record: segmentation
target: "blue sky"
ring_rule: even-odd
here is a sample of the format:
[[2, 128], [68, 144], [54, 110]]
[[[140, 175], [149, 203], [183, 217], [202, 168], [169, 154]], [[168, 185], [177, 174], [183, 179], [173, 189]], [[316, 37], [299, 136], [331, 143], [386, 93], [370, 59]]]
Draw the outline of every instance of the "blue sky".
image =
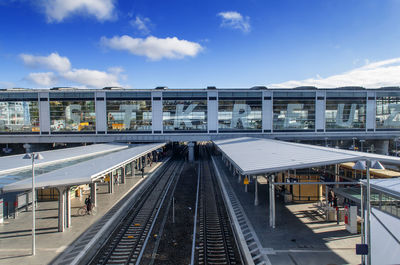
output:
[[394, 0], [241, 0], [196, 1], [186, 0], [176, 1], [124, 0], [0, 0], [0, 88], [15, 87], [43, 88], [57, 86], [70, 86], [96, 88], [107, 86], [121, 86], [131, 88], [152, 88], [163, 85], [173, 88], [202, 88], [208, 86], [245, 88], [257, 85], [265, 85], [271, 87], [292, 87], [306, 85], [325, 87], [356, 85], [369, 87], [386, 86], [398, 86], [400, 82], [400, 1]]

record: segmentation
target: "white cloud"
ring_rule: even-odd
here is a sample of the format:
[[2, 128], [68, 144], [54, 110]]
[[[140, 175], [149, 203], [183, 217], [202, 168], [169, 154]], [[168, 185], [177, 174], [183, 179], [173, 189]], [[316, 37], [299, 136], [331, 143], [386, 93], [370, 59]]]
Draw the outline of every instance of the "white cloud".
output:
[[68, 58], [66, 57], [62, 57], [57, 53], [52, 53], [48, 56], [36, 56], [28, 54], [20, 54], [20, 57], [26, 65], [37, 68], [42, 67], [59, 72], [67, 71], [71, 68], [71, 64]]
[[222, 27], [227, 27], [235, 29], [238, 29], [245, 33], [250, 32], [251, 28], [250, 23], [250, 17], [246, 16], [247, 17], [244, 17], [239, 13], [235, 11], [228, 11], [226, 12], [221, 12], [216, 15], [220, 16], [222, 19], [222, 21], [220, 25]]
[[150, 24], [151, 22], [149, 18], [143, 17], [145, 18], [142, 18], [138, 16], [136, 16], [135, 20], [131, 20], [130, 22], [131, 26], [132, 26], [138, 30], [143, 34], [149, 34], [150, 32], [150, 28], [149, 30]]
[[289, 88], [301, 86], [313, 86], [321, 88], [331, 88], [347, 86], [360, 86], [368, 88], [372, 88], [388, 86], [400, 86], [400, 57], [381, 61], [369, 63], [363, 66], [344, 73], [323, 78], [311, 78], [298, 81], [294, 80], [281, 83], [268, 85], [269, 87], [282, 88]]
[[27, 80], [32, 82], [37, 85], [47, 87], [53, 86], [57, 83], [57, 79], [56, 75], [52, 72], [44, 72], [40, 73], [30, 73], [26, 78]]
[[44, 0], [43, 5], [45, 13], [49, 22], [62, 22], [66, 18], [74, 14], [81, 14], [93, 16], [102, 21], [109, 20], [113, 19], [114, 15], [114, 0]]
[[120, 79], [127, 79], [122, 73], [124, 70], [120, 67], [116, 67], [110, 68], [106, 71], [71, 68], [71, 63], [67, 57], [62, 57], [56, 53], [52, 53], [48, 56], [35, 56], [28, 54], [21, 54], [20, 56], [25, 64], [37, 68], [44, 68], [56, 71], [54, 72], [30, 73], [25, 79], [37, 85], [49, 87], [58, 84], [62, 80], [72, 81], [75, 84], [96, 88], [101, 88], [107, 86], [121, 86], [118, 81]]
[[181, 59], [187, 56], [195, 57], [203, 48], [199, 43], [187, 41], [188, 40], [180, 40], [175, 37], [159, 38], [152, 36], [150, 36], [144, 39], [142, 38], [133, 38], [124, 34], [123, 36], [115, 36], [112, 38], [101, 37], [101, 43], [105, 46], [117, 50], [124, 50], [136, 55], [145, 56], [152, 60], [160, 60], [164, 58], [173, 59]]
[[73, 69], [67, 72], [61, 73], [62, 77], [70, 81], [75, 82], [87, 86], [96, 88], [100, 88], [108, 86], [122, 86], [118, 82], [119, 76], [118, 74], [101, 71], [96, 70], [82, 69]]

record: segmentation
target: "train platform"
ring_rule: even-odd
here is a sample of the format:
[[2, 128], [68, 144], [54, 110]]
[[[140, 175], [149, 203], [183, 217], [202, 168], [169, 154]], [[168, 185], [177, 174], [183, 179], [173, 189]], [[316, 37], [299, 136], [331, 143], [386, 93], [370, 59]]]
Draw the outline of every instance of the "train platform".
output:
[[[258, 206], [254, 206], [254, 198], [255, 190], [254, 179], [248, 186], [248, 190], [246, 193], [243, 181], [239, 184], [237, 176], [232, 176], [232, 174], [224, 164], [220, 157], [214, 157], [216, 165], [220, 174], [222, 182], [232, 203], [237, 199], [239, 207], [245, 216], [241, 217], [246, 223], [246, 229], [238, 228], [242, 230], [247, 230], [243, 234], [248, 233], [244, 236], [244, 240], [250, 242], [250, 238], [254, 236], [253, 245], [259, 250], [253, 250], [249, 252], [256, 251], [257, 255], [254, 259], [263, 260], [265, 261], [258, 264], [288, 265], [355, 264], [361, 264], [361, 257], [355, 254], [355, 245], [361, 241], [360, 235], [348, 233], [343, 223], [337, 225], [336, 222], [326, 222], [324, 217], [318, 210], [316, 204], [312, 203], [298, 204], [285, 204], [282, 199], [276, 198], [276, 229], [270, 228], [268, 198], [269, 198], [268, 185], [258, 185], [259, 202]], [[239, 220], [240, 227], [242, 227], [244, 222]]]
[[162, 162], [153, 162], [152, 166], [145, 168], [144, 178], [142, 178], [142, 172], [136, 171], [136, 176], [126, 176], [125, 184], [115, 184], [113, 193], [108, 193], [108, 184], [97, 185], [97, 214], [80, 216], [77, 211], [84, 205], [84, 201], [90, 190], [82, 196], [78, 198], [71, 199], [71, 227], [62, 232], [58, 232], [58, 201], [43, 202], [39, 202], [36, 211], [36, 255], [32, 257], [31, 253], [32, 239], [31, 235], [32, 221], [32, 213], [30, 209], [25, 212], [21, 212], [16, 219], [8, 219], [2, 224], [0, 224], [0, 264], [6, 264], [10, 265], [19, 264], [49, 264], [90, 227], [103, 217], [108, 211], [136, 187], [162, 164]]

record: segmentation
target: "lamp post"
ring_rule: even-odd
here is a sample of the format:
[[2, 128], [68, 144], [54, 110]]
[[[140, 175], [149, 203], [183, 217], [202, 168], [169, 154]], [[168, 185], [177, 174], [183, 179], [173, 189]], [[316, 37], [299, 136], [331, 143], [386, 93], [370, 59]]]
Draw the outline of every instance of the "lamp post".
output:
[[371, 206], [370, 199], [371, 201], [370, 186], [370, 168], [375, 169], [385, 169], [382, 164], [378, 161], [374, 160], [370, 161], [368, 160], [366, 161], [357, 161], [353, 167], [353, 169], [360, 170], [366, 170], [367, 183], [366, 206], [367, 211], [366, 222], [367, 246], [368, 248], [367, 265], [371, 265], [371, 233], [370, 220]]
[[38, 153], [33, 153], [35, 152], [31, 153], [28, 153], [23, 156], [23, 159], [31, 159], [32, 163], [32, 255], [34, 255], [36, 254], [35, 243], [35, 167], [35, 160], [40, 160], [44, 158]]

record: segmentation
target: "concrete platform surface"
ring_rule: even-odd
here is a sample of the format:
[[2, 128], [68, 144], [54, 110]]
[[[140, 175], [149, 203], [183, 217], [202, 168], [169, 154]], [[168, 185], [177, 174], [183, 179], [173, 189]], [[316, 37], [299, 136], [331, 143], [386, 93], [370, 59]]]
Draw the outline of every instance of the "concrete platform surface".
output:
[[300, 265], [347, 264], [361, 264], [361, 257], [355, 254], [355, 247], [357, 243], [360, 243], [361, 239], [359, 233], [354, 235], [345, 230], [344, 223], [337, 225], [336, 222], [326, 222], [324, 216], [317, 210], [316, 203], [294, 204], [285, 204], [282, 198], [276, 198], [276, 229], [269, 228], [269, 199], [268, 185], [258, 185], [259, 199], [259, 206], [254, 206], [254, 194], [255, 189], [254, 180], [248, 185], [248, 192], [245, 192], [245, 187], [242, 180], [239, 184], [237, 176], [232, 176], [232, 174], [224, 164], [221, 159], [217, 159], [217, 165], [220, 173], [222, 173], [227, 188], [232, 189], [239, 201], [256, 236], [256, 240], [262, 247], [261, 251], [271, 264]]
[[[88, 194], [71, 200], [71, 227], [67, 228], [65, 232], [58, 232], [58, 201], [44, 202], [39, 202], [36, 211], [36, 256], [31, 256], [32, 242], [31, 232], [32, 226], [32, 211], [23, 212], [19, 213], [18, 219], [6, 219], [4, 224], [0, 224], [0, 264], [16, 265], [23, 264], [48, 264], [73, 242], [94, 223], [98, 220], [120, 200], [143, 181], [141, 173], [138, 170], [135, 176], [127, 176], [124, 184], [116, 184], [114, 187], [114, 193], [108, 194], [108, 184], [97, 184], [97, 215], [78, 216], [78, 209], [84, 205], [84, 200]], [[161, 165], [161, 162], [151, 164], [152, 167], [145, 167], [145, 177], [151, 173]]]

